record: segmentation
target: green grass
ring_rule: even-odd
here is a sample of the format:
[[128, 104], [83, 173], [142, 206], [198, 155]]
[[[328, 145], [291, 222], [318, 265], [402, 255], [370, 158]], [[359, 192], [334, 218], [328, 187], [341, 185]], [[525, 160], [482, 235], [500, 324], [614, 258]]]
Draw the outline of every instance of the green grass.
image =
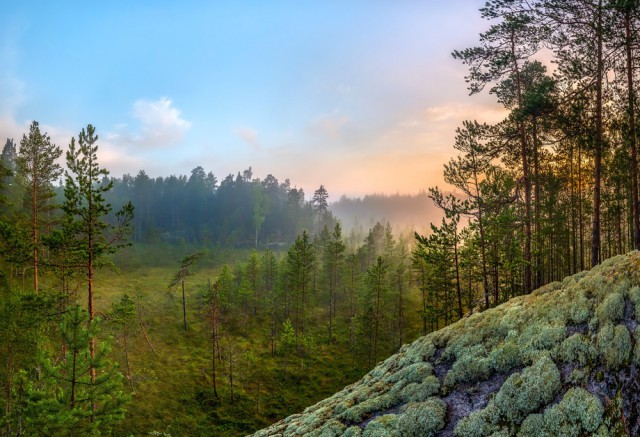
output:
[[[209, 327], [203, 319], [203, 309], [199, 294], [209, 279], [214, 281], [223, 263], [231, 264], [245, 259], [249, 250], [209, 250], [193, 270], [186, 283], [189, 330], [183, 331], [180, 289], [169, 290], [168, 285], [179, 267], [180, 258], [200, 249], [196, 247], [146, 247], [137, 245], [127, 249], [115, 259], [117, 269], [102, 268], [95, 277], [97, 312], [106, 317], [113, 303], [127, 293], [139, 302], [146, 331], [156, 353], [151, 350], [140, 330], [136, 328], [131, 335], [129, 356], [136, 390], [120, 430], [122, 435], [144, 435], [154, 431], [173, 435], [234, 436], [250, 433], [320, 400], [363, 374], [353, 368], [348, 350], [348, 334], [345, 326], [337, 326], [338, 343], [330, 347], [322, 343], [324, 327], [311, 332], [317, 338], [315, 349], [309, 357], [291, 360], [286, 375], [283, 370], [282, 357], [271, 357], [266, 322], [262, 317], [250, 317], [243, 323], [223, 327], [222, 348], [232, 344], [237, 352], [234, 367], [234, 402], [230, 400], [227, 362], [218, 363], [218, 400], [213, 394], [211, 376], [211, 349]], [[124, 368], [123, 344], [113, 339], [114, 358]], [[255, 356], [255, 363], [250, 363], [245, 355], [248, 350]]]

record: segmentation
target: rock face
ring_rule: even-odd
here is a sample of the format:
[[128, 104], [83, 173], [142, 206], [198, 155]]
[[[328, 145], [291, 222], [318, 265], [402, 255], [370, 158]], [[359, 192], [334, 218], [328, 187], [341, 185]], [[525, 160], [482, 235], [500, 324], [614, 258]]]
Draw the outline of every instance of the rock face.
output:
[[478, 313], [402, 347], [399, 352], [378, 365], [360, 380], [332, 396], [255, 434], [259, 436], [457, 436], [530, 436], [639, 435], [640, 383], [638, 376], [640, 365], [640, 326], [640, 253], [633, 252], [606, 261], [596, 268], [547, 285], [526, 296], [519, 297], [488, 311]]

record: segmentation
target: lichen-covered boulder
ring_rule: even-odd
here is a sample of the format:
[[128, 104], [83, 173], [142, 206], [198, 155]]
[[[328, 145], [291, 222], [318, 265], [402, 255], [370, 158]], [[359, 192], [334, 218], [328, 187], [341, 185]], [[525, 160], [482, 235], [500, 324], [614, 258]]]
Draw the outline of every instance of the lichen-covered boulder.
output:
[[640, 416], [635, 411], [640, 401], [640, 251], [610, 259], [588, 272], [582, 272], [491, 309], [471, 316], [417, 340], [380, 364], [359, 381], [299, 414], [291, 416], [255, 434], [259, 436], [283, 435], [342, 436], [448, 436], [464, 437], [533, 436], [640, 435]]

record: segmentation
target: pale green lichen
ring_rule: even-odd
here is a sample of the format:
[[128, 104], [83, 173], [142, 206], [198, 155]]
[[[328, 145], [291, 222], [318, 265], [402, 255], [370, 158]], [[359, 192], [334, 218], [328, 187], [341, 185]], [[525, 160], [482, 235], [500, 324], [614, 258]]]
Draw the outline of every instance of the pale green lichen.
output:
[[527, 417], [520, 428], [519, 437], [558, 436], [572, 436], [591, 435], [599, 428], [603, 420], [604, 408], [600, 400], [584, 389], [579, 387], [575, 387], [568, 390], [561, 401], [557, 404], [549, 408], [542, 414], [534, 414]]
[[346, 426], [337, 420], [333, 419], [327, 422], [319, 429], [311, 433], [306, 434], [310, 437], [335, 437], [342, 436], [346, 430]]
[[568, 313], [568, 317], [570, 322], [576, 324], [581, 324], [587, 322], [591, 318], [592, 314], [592, 304], [590, 300], [585, 297], [584, 293], [579, 293], [573, 300], [573, 305], [569, 309]]
[[611, 323], [615, 323], [623, 317], [624, 311], [624, 298], [622, 293], [618, 292], [614, 292], [606, 296], [600, 305], [596, 308], [596, 316], [601, 324]]
[[434, 435], [445, 426], [446, 404], [440, 398], [430, 398], [423, 402], [413, 403], [409, 403], [403, 414], [398, 417], [397, 424], [397, 429], [403, 437], [429, 437]]
[[[385, 360], [359, 381], [324, 401], [271, 427], [272, 433], [265, 434], [326, 436], [346, 435], [430, 435], [440, 433], [447, 425], [447, 405], [436, 396], [443, 396], [455, 389], [466, 390], [476, 404], [486, 405], [458, 421], [453, 432], [457, 436], [555, 436], [610, 435], [620, 421], [620, 411], [603, 410], [601, 400], [584, 389], [592, 379], [609, 386], [617, 376], [617, 371], [632, 362], [640, 367], [640, 344], [634, 348], [631, 334], [621, 321], [625, 314], [625, 299], [629, 299], [636, 309], [634, 316], [640, 321], [640, 286], [631, 286], [640, 283], [640, 252], [622, 256], [564, 280], [561, 285], [554, 283], [530, 295], [517, 297], [498, 307], [473, 315], [401, 348], [397, 354]], [[522, 366], [529, 366], [508, 377], [495, 394], [486, 394], [479, 381], [491, 379], [492, 383], [501, 381], [495, 374], [509, 374]], [[441, 387], [434, 373], [434, 366], [439, 372], [449, 367]], [[563, 364], [564, 382], [554, 361]], [[567, 326], [580, 332], [567, 337]], [[558, 402], [554, 403], [566, 387], [571, 387]], [[429, 413], [417, 411], [430, 403]], [[640, 340], [640, 326], [632, 334]]]
[[496, 407], [490, 402], [488, 406], [484, 409], [472, 412], [469, 416], [462, 418], [457, 424], [454, 430], [454, 436], [459, 437], [484, 437], [500, 431], [500, 427], [498, 425], [499, 417], [499, 413]]
[[507, 421], [517, 424], [521, 423], [527, 415], [550, 402], [561, 389], [561, 378], [560, 373], [554, 362], [547, 356], [542, 356], [531, 366], [524, 369], [522, 373], [515, 373], [506, 380], [495, 397], [494, 402], [500, 413]]
[[409, 383], [414, 383], [421, 382], [428, 376], [432, 375], [433, 371], [433, 368], [431, 364], [427, 362], [419, 362], [407, 366], [395, 373], [387, 377], [386, 381], [390, 383], [394, 383], [401, 380], [406, 381]]
[[486, 356], [486, 350], [481, 344], [468, 349], [467, 353], [458, 358], [447, 373], [443, 384], [448, 388], [452, 388], [459, 383], [469, 383], [488, 378], [492, 370], [492, 360]]
[[633, 362], [636, 366], [640, 366], [640, 326], [636, 327], [634, 335], [635, 339], [635, 343], [633, 357]]
[[430, 376], [420, 383], [411, 383], [405, 386], [399, 393], [399, 398], [404, 402], [420, 402], [425, 400], [431, 396], [438, 393], [440, 386], [438, 379], [434, 376]]
[[400, 437], [401, 435], [397, 429], [397, 415], [393, 414], [386, 414], [378, 417], [369, 422], [362, 433], [363, 437]]
[[559, 354], [559, 358], [566, 363], [577, 363], [584, 366], [591, 362], [595, 359], [597, 352], [596, 348], [591, 343], [587, 336], [579, 333], [577, 333], [564, 340], [560, 347]]
[[534, 323], [527, 327], [519, 337], [518, 344], [523, 362], [533, 362], [541, 351], [550, 350], [559, 345], [566, 338], [566, 326], [557, 324], [551, 324], [544, 322]]
[[508, 340], [492, 350], [489, 356], [493, 369], [499, 373], [505, 373], [516, 367], [521, 366], [521, 361], [520, 350], [515, 340]]
[[360, 427], [356, 426], [350, 426], [352, 427], [348, 427], [342, 435], [344, 437], [361, 437], [362, 435], [362, 431]]
[[610, 370], [617, 370], [624, 364], [629, 357], [631, 352], [631, 340], [629, 332], [624, 325], [618, 325], [614, 327], [612, 324], [605, 324], [599, 331], [597, 337], [597, 342], [602, 361], [606, 368]]
[[636, 286], [632, 287], [629, 292], [629, 298], [631, 302], [632, 302], [634, 306], [634, 310], [635, 320], [640, 322], [640, 287], [636, 285]]
[[391, 408], [398, 403], [398, 398], [390, 394], [384, 394], [382, 395], [367, 399], [360, 403], [350, 408], [339, 416], [340, 417], [350, 423], [360, 423], [372, 414]]

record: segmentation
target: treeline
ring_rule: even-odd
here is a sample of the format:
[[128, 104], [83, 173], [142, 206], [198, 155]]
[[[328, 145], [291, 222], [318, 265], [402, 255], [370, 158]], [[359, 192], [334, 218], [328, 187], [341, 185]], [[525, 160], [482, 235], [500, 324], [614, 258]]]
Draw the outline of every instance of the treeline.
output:
[[[442, 311], [455, 309], [459, 316], [475, 306], [489, 307], [599, 263], [604, 259], [640, 247], [640, 232], [638, 202], [637, 121], [637, 81], [639, 7], [636, 1], [593, 1], [579, 0], [499, 1], [488, 1], [480, 13], [488, 22], [488, 29], [480, 35], [478, 46], [453, 52], [453, 56], [469, 67], [467, 81], [471, 95], [488, 90], [509, 113], [504, 120], [494, 125], [468, 120], [457, 130], [454, 147], [458, 153], [444, 168], [444, 179], [460, 196], [446, 194], [436, 187], [429, 193], [446, 217], [433, 227], [429, 237], [418, 237], [418, 244], [429, 263], [428, 271], [431, 287], [446, 289], [453, 299], [436, 301]], [[553, 58], [554, 72], [550, 73], [542, 60]]]
[[[304, 228], [318, 230], [325, 224], [335, 222], [327, 206], [328, 194], [324, 186], [319, 187], [308, 201], [302, 188], [292, 187], [288, 179], [281, 183], [271, 173], [263, 179], [253, 177], [251, 168], [235, 175], [230, 174], [221, 181], [198, 165], [188, 177], [184, 175], [152, 178], [142, 169], [135, 177], [125, 173], [121, 178], [103, 176], [100, 182], [103, 186], [111, 185], [111, 189], [105, 192], [105, 201], [117, 208], [131, 200], [136, 206], [136, 213], [132, 225], [133, 232], [131, 237], [134, 242], [158, 243], [166, 242], [170, 243], [183, 242], [194, 244], [215, 244], [228, 247], [288, 246]], [[16, 145], [12, 139], [7, 139], [1, 157], [4, 166], [11, 173], [4, 175], [4, 195], [7, 200], [6, 208], [19, 212], [25, 209], [23, 193], [24, 177], [18, 169]], [[64, 198], [64, 182], [54, 187], [58, 204]]]
[[133, 240], [141, 242], [171, 242], [184, 241], [194, 244], [216, 244], [229, 247], [254, 247], [272, 245], [288, 246], [303, 229], [317, 229], [333, 221], [327, 206], [328, 193], [322, 185], [307, 202], [303, 189], [292, 187], [288, 179], [282, 182], [270, 174], [262, 180], [253, 176], [251, 168], [235, 175], [230, 174], [220, 181], [211, 173], [198, 166], [192, 170], [189, 176], [175, 176], [151, 178], [142, 170], [135, 176], [125, 175], [121, 178], [112, 178], [113, 188], [106, 200], [116, 206], [129, 200], [133, 201], [137, 210], [134, 226]]

